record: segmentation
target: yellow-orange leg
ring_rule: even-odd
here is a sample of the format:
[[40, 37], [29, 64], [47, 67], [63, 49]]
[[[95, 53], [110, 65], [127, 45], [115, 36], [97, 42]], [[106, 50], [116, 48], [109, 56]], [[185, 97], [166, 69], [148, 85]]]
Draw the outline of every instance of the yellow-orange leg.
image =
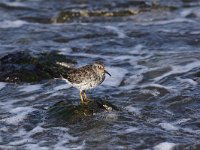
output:
[[85, 89], [83, 92], [84, 92], [84, 100], [87, 100], [87, 97]]
[[84, 104], [84, 100], [82, 96], [82, 91], [80, 91], [80, 95], [81, 103]]
[[84, 95], [84, 102], [89, 103], [91, 101], [87, 98], [86, 91], [85, 90], [83, 91]]

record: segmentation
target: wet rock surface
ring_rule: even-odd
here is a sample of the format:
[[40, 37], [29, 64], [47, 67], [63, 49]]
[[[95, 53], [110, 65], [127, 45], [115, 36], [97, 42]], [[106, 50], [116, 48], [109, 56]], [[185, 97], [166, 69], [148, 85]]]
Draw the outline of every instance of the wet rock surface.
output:
[[19, 82], [17, 83], [26, 82], [28, 83], [33, 82], [39, 82], [43, 80], [53, 79], [56, 78], [60, 78], [61, 73], [62, 74], [66, 74], [68, 70], [67, 66], [63, 66], [59, 64], [64, 63], [69, 66], [68, 67], [72, 67], [76, 62], [75, 61], [71, 59], [67, 59], [66, 56], [59, 54], [56, 52], [43, 53], [35, 55], [34, 55], [29, 52], [23, 51], [18, 51], [20, 52], [11, 53], [6, 55], [1, 58], [0, 59], [0, 81], [3, 82]]
[[74, 105], [74, 104], [67, 101], [61, 101], [55, 104], [48, 109], [48, 117], [46, 118], [48, 121], [52, 121], [51, 120], [57, 123], [60, 122], [60, 124], [70, 124], [77, 123], [77, 122], [93, 116], [98, 113], [107, 112], [117, 111], [121, 110], [109, 102], [104, 100], [89, 100], [91, 101], [83, 105], [82, 104], [78, 105]]

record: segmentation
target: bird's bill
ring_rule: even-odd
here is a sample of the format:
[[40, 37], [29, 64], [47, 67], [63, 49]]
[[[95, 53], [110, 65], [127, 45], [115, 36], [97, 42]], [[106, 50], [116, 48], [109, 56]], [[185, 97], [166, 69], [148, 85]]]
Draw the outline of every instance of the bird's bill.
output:
[[110, 76], [112, 75], [107, 71], [105, 70], [104, 72]]

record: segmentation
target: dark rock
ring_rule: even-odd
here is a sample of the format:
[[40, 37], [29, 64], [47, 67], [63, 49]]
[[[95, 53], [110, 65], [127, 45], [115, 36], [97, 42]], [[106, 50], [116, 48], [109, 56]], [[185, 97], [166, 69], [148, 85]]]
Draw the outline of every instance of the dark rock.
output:
[[42, 53], [34, 55], [28, 52], [22, 51], [18, 52], [12, 53], [6, 55], [1, 58], [0, 59], [0, 81], [13, 82], [34, 82], [49, 79], [55, 78], [59, 78], [60, 74], [64, 74], [68, 71], [67, 67], [61, 65], [58, 63], [64, 63], [68, 65], [69, 66], [73, 65], [77, 62], [71, 59], [67, 59], [65, 55], [58, 54], [56, 51]]
[[199, 77], [200, 77], [200, 70], [198, 73], [197, 71], [194, 75], [194, 76]]
[[96, 22], [101, 21], [107, 21], [111, 20], [113, 21], [117, 18], [123, 17], [127, 17], [137, 15], [144, 12], [148, 12], [154, 10], [175, 10], [178, 8], [174, 6], [164, 6], [157, 3], [158, 4], [152, 3], [154, 4], [147, 4], [147, 3], [143, 1], [137, 2], [129, 1], [131, 2], [121, 3], [115, 3], [110, 5], [108, 4], [104, 6], [104, 9], [100, 8], [92, 9], [78, 9], [68, 10], [70, 9], [60, 11], [60, 12], [57, 17], [52, 18], [52, 21], [55, 23], [60, 23], [77, 21], [86, 22], [91, 21], [91, 20]]
[[91, 100], [90, 102], [84, 105], [80, 104], [81, 105], [74, 105], [68, 101], [61, 101], [55, 104], [51, 107], [48, 110], [48, 114], [46, 119], [48, 119], [48, 121], [55, 121], [61, 123], [74, 123], [83, 119], [96, 113], [99, 113], [103, 111], [111, 112], [112, 111], [117, 111], [121, 110], [107, 101], [103, 100]]

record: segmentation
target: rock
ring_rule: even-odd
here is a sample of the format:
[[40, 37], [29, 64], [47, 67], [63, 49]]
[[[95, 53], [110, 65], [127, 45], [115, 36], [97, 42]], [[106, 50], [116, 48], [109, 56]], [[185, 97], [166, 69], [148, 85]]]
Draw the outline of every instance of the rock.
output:
[[111, 112], [112, 111], [119, 111], [119, 108], [118, 108], [107, 101], [103, 100], [93, 100], [88, 103], [89, 104], [81, 105], [83, 104], [78, 105], [74, 105], [68, 101], [61, 101], [55, 104], [51, 107], [48, 110], [48, 114], [46, 120], [47, 118], [49, 122], [51, 120], [60, 122], [62, 124], [61, 122], [74, 123], [83, 119], [86, 117], [91, 116], [96, 113], [99, 113], [103, 111]]
[[18, 51], [20, 52], [16, 52], [8, 54], [0, 58], [0, 81], [3, 82], [33, 82], [40, 81], [48, 79], [56, 78], [60, 77], [60, 74], [65, 74], [68, 70], [66, 66], [60, 65], [60, 63], [63, 63], [68, 65], [69, 67], [77, 63], [75, 61], [71, 59], [67, 59], [65, 55], [58, 54], [56, 51], [42, 53], [34, 55], [28, 52], [22, 51]]
[[195, 73], [194, 76], [199, 77], [200, 77], [200, 71], [199, 71]]

